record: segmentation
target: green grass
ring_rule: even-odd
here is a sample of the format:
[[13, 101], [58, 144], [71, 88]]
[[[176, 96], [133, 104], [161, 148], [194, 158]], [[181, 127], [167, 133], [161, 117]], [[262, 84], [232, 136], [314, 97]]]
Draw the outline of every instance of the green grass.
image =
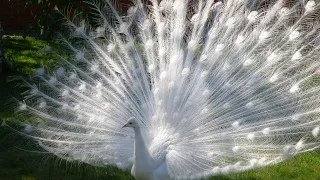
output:
[[[0, 180], [85, 180], [116, 179], [133, 179], [128, 170], [124, 172], [115, 168], [109, 167], [95, 167], [77, 162], [69, 162], [60, 159], [50, 154], [46, 153], [38, 147], [34, 141], [26, 139], [11, 130], [7, 127], [0, 127]], [[212, 177], [211, 180], [221, 180], [246, 179], [250, 180], [271, 179], [282, 180], [303, 179], [307, 180], [320, 179], [320, 152], [314, 152], [296, 156], [290, 160], [276, 165], [251, 171], [225, 176]], [[14, 36], [16, 37], [5, 38], [4, 43], [7, 57], [14, 59], [17, 69], [16, 73], [25, 75], [34, 73], [41, 64], [54, 67], [56, 62], [47, 62], [54, 57], [51, 53], [47, 54], [39, 52], [45, 45], [50, 45], [59, 52], [62, 48], [60, 44], [54, 41], [43, 41], [28, 37], [25, 41], [22, 37]], [[8, 78], [2, 76], [0, 79], [0, 120], [5, 119], [9, 120], [14, 116], [15, 102], [11, 101], [13, 96], [19, 99], [19, 94], [25, 90], [17, 85], [18, 81], [13, 81], [7, 82]]]
[[10, 65], [12, 65], [16, 73], [23, 74], [30, 74], [35, 73], [37, 68], [43, 66], [51, 68], [56, 66], [59, 62], [54, 53], [50, 52], [46, 52], [44, 47], [48, 46], [52, 48], [54, 52], [58, 52], [59, 54], [65, 56], [67, 52], [62, 50], [66, 47], [58, 41], [51, 41], [39, 40], [34, 38], [28, 37], [24, 38], [20, 36], [5, 36], [4, 38], [3, 45], [5, 53], [5, 56], [8, 61]]

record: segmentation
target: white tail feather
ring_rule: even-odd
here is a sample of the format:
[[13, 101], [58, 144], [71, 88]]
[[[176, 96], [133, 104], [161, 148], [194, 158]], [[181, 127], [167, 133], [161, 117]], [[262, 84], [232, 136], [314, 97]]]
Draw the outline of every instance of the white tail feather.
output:
[[311, 0], [304, 4], [290, 0], [227, 0], [223, 2], [205, 1], [201, 0], [192, 6], [186, 0], [151, 0], [151, 5], [148, 12], [141, 1], [135, 1], [135, 7], [130, 9], [127, 17], [121, 18], [107, 0], [118, 26], [114, 27], [104, 14], [104, 7], [91, 3], [101, 22], [100, 26], [96, 31], [87, 33], [87, 29], [68, 21], [71, 32], [78, 40], [76, 44], [69, 42], [67, 37], [62, 39], [74, 54], [74, 60], [69, 61], [60, 56], [66, 68], [59, 68], [55, 73], [47, 74], [40, 68], [37, 77], [43, 82], [38, 86], [27, 84], [32, 90], [18, 109], [34, 115], [43, 122], [41, 126], [29, 125], [24, 130], [38, 140], [45, 149], [61, 157], [70, 158], [100, 166], [111, 164], [124, 168], [133, 164], [134, 131], [120, 128], [132, 115], [139, 122], [142, 135], [153, 159], [160, 162], [165, 158], [169, 177], [177, 179], [199, 178], [219, 174], [227, 174], [277, 163], [292, 157], [299, 153], [309, 151], [319, 147], [320, 101], [319, 97], [320, 89], [317, 82], [319, 77], [320, 37], [319, 15], [320, 5]]

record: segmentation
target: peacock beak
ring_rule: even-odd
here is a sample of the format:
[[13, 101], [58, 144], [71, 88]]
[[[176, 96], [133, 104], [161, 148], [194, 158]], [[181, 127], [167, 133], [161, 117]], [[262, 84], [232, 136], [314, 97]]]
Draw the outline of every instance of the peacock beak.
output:
[[126, 125], [126, 124], [121, 127], [123, 128], [128, 127]]

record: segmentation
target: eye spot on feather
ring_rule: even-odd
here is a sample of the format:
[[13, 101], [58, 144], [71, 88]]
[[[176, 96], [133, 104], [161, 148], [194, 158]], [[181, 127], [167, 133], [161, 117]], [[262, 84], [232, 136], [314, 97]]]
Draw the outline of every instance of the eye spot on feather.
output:
[[279, 77], [278, 74], [274, 74], [274, 76], [273, 74], [269, 80], [269, 82], [273, 83], [277, 81]]
[[294, 115], [293, 115], [291, 119], [293, 120], [291, 121], [298, 121], [300, 119], [300, 115], [298, 114]]
[[314, 136], [315, 138], [319, 136], [320, 131], [320, 127], [318, 126], [316, 126], [312, 131], [313, 138]]
[[302, 55], [300, 51], [296, 51], [292, 57], [292, 59], [290, 60], [294, 61], [298, 60], [302, 58]]
[[69, 105], [65, 103], [64, 102], [61, 108], [63, 110], [67, 110], [69, 107]]
[[267, 58], [267, 62], [275, 62], [276, 61], [278, 56], [277, 55], [276, 53], [271, 53]]
[[119, 33], [128, 34], [128, 30], [129, 26], [128, 23], [124, 22], [122, 22], [119, 27], [118, 31]]
[[38, 95], [39, 94], [39, 90], [37, 88], [33, 88], [30, 92], [31, 95]]
[[300, 32], [296, 30], [294, 30], [289, 36], [289, 40], [291, 40], [291, 41], [299, 37], [300, 36]]
[[84, 118], [83, 115], [79, 114], [78, 114], [76, 119], [78, 120], [82, 120]]
[[107, 50], [109, 53], [115, 52], [114, 51], [116, 47], [115, 44], [111, 43], [109, 45], [108, 43]]
[[198, 132], [199, 134], [200, 130], [201, 129], [197, 128], [192, 131], [197, 134]]
[[280, 16], [284, 16], [289, 14], [290, 10], [289, 12], [289, 8], [285, 7], [281, 8], [281, 9], [279, 13]]
[[299, 84], [298, 83], [294, 85], [290, 88], [289, 92], [293, 94], [294, 93], [295, 93], [299, 92], [300, 88], [299, 89]]
[[226, 21], [225, 26], [229, 27], [229, 28], [234, 26], [235, 22], [235, 18], [233, 17], [231, 17]]
[[189, 74], [190, 70], [189, 68], [184, 68], [181, 73], [182, 76], [185, 76]]
[[153, 46], [153, 39], [149, 39], [148, 41], [147, 39], [146, 45], [146, 49], [151, 50]]
[[246, 104], [247, 109], [248, 108], [252, 108], [254, 105], [254, 103], [252, 101]]
[[239, 146], [234, 146], [233, 148], [232, 146], [232, 150], [234, 153], [238, 153], [240, 148]]
[[262, 130], [262, 132], [265, 136], [266, 135], [270, 134], [270, 128], [266, 128]]
[[84, 57], [84, 53], [81, 51], [79, 51], [77, 52], [75, 58], [76, 56], [76, 60], [82, 60]]
[[231, 67], [232, 66], [228, 63], [225, 63], [222, 69], [222, 70], [226, 71], [230, 69]]
[[98, 71], [99, 67], [99, 65], [98, 64], [94, 64], [90, 67], [90, 71], [93, 72], [93, 73]]
[[208, 96], [210, 93], [211, 92], [207, 89], [203, 91], [202, 95], [204, 96]]
[[85, 91], [86, 89], [86, 83], [85, 85], [84, 83], [80, 85], [78, 89], [81, 91]]
[[104, 103], [103, 106], [104, 109], [106, 109], [110, 107], [110, 103]]
[[62, 97], [67, 97], [69, 94], [69, 90], [63, 90], [61, 94]]
[[159, 54], [160, 58], [164, 58], [166, 54], [166, 52], [165, 48], [161, 47], [159, 49]]
[[221, 172], [221, 168], [219, 166], [215, 166], [212, 170], [213, 174], [220, 174]]
[[179, 100], [179, 96], [175, 96], [173, 100], [174, 103], [177, 103]]
[[69, 78], [68, 76], [69, 80], [73, 80], [77, 78], [75, 77], [77, 77], [75, 73], [70, 73]]
[[296, 153], [296, 148], [294, 146], [290, 145], [286, 145], [283, 149], [283, 151], [282, 158], [287, 159], [289, 159], [293, 157]]
[[191, 23], [194, 24], [200, 20], [200, 15], [198, 14], [194, 14], [191, 19]]
[[258, 12], [256, 11], [251, 11], [247, 17], [247, 20], [248, 18], [249, 22], [253, 22], [257, 20], [258, 16]]
[[249, 140], [253, 140], [255, 137], [256, 136], [252, 133], [249, 133], [247, 136], [248, 141]]
[[92, 137], [94, 134], [93, 130], [92, 132], [91, 130], [88, 134], [89, 137]]
[[30, 133], [33, 129], [33, 127], [32, 126], [28, 124], [28, 125], [25, 126], [24, 130], [26, 133]]
[[161, 72], [160, 77], [161, 80], [165, 79], [167, 77], [167, 73], [168, 72], [165, 71]]
[[200, 63], [204, 63], [207, 59], [207, 55], [204, 54], [200, 56], [199, 61]]
[[314, 10], [316, 5], [315, 1], [311, 0], [309, 0], [305, 6], [305, 10], [307, 14], [308, 13]]
[[220, 52], [224, 49], [225, 45], [223, 44], [218, 44], [215, 50], [215, 52], [219, 53]]
[[298, 141], [295, 146], [296, 151], [301, 151], [305, 145], [304, 142], [304, 140], [302, 139]]
[[258, 160], [256, 159], [251, 159], [249, 162], [249, 166], [250, 164], [251, 168], [255, 168], [257, 166]]
[[232, 123], [232, 127], [234, 128], [238, 128], [240, 126], [240, 122], [239, 121], [235, 121], [237, 122]]
[[208, 154], [207, 152], [207, 157], [213, 157], [214, 153], [213, 152], [209, 152]]
[[194, 51], [197, 47], [197, 42], [194, 40], [190, 40], [188, 44], [188, 49]]
[[230, 82], [225, 82], [224, 86], [222, 87], [226, 89], [230, 88], [231, 85]]
[[203, 78], [207, 76], [208, 76], [208, 71], [204, 71], [202, 72], [201, 73], [201, 78]]
[[160, 100], [157, 102], [157, 106], [162, 106], [163, 102], [164, 101]]
[[174, 81], [170, 81], [168, 85], [168, 89], [172, 89], [174, 87], [175, 83]]
[[24, 103], [20, 103], [20, 105], [18, 109], [21, 111], [23, 111], [27, 109], [27, 105]]
[[227, 102], [228, 103], [225, 103], [222, 107], [226, 109], [231, 107], [231, 104]]
[[259, 36], [259, 40], [264, 40], [270, 36], [270, 33], [267, 31], [262, 31], [260, 35]]
[[233, 170], [231, 165], [228, 165], [222, 168], [221, 169], [221, 174], [226, 175], [232, 172]]
[[148, 68], [148, 72], [150, 72], [150, 73], [154, 71], [155, 69], [155, 68], [154, 64], [150, 64]]
[[239, 35], [236, 40], [235, 43], [236, 44], [240, 44], [244, 42], [245, 38], [244, 36], [240, 35]]
[[201, 114], [207, 114], [209, 112], [208, 108], [204, 108], [201, 112]]
[[41, 76], [44, 75], [45, 71], [43, 67], [42, 68], [38, 68], [37, 71], [37, 75]]
[[249, 58], [243, 63], [244, 64], [242, 65], [246, 67], [251, 65], [252, 63], [253, 65], [253, 60]]
[[154, 93], [154, 95], [158, 95], [160, 90], [159, 88], [155, 88]]

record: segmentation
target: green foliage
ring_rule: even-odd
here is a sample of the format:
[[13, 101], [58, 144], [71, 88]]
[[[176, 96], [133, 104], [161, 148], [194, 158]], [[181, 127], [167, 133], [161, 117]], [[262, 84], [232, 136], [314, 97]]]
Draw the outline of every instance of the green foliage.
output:
[[[56, 6], [60, 9], [66, 9], [67, 12], [69, 12], [68, 15], [72, 16], [75, 12], [80, 11], [85, 13], [86, 12], [88, 8], [82, 0], [20, 0], [20, 2], [26, 6], [31, 6], [38, 5], [42, 7], [38, 9], [40, 10], [39, 11], [35, 11], [34, 18], [38, 20], [36, 25], [31, 28], [38, 30], [39, 34], [42, 35], [45, 31], [47, 32], [49, 37], [53, 35], [54, 33], [55, 32], [60, 30], [61, 28], [61, 21], [62, 16], [54, 10], [55, 5]], [[25, 32], [26, 32], [30, 31], [30, 27], [26, 27]]]
[[[35, 73], [38, 68], [43, 65], [49, 68], [55, 68], [59, 63], [59, 59], [56, 58], [54, 52], [59, 53], [61, 55], [68, 56], [64, 45], [57, 41], [47, 41], [35, 39], [36, 38], [26, 37], [24, 38], [20, 36], [8, 36], [3, 39], [3, 45], [6, 59], [8, 63], [11, 68], [16, 74], [23, 75]], [[46, 46], [50, 46], [53, 50], [53, 52], [43, 52], [43, 50]]]

